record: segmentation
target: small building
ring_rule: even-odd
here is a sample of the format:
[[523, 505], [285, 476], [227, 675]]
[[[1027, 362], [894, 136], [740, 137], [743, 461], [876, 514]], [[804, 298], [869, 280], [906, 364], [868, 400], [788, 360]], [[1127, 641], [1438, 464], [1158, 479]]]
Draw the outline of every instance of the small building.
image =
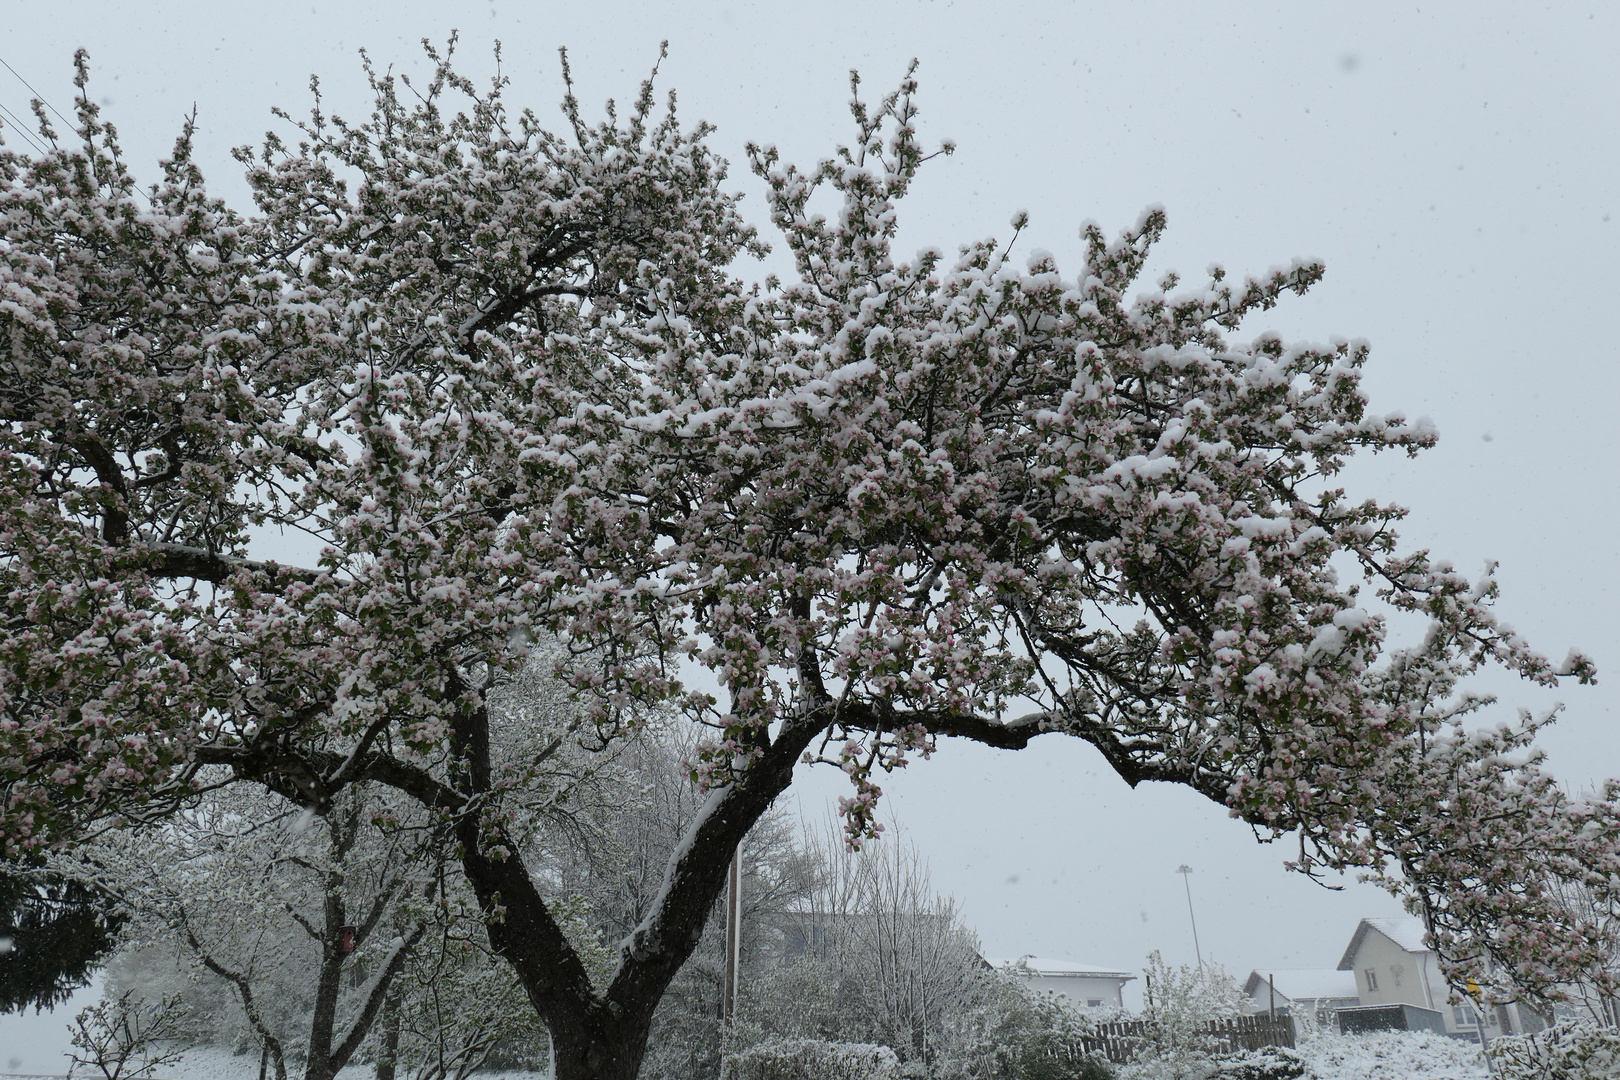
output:
[[1019, 979], [1032, 991], [1058, 993], [1078, 1007], [1123, 1009], [1123, 986], [1137, 977], [1131, 973], [1058, 960], [1025, 955], [1015, 960], [986, 959], [986, 963], [997, 970]]
[[1485, 1039], [1536, 1030], [1542, 1026], [1529, 1011], [1513, 1005], [1475, 1007], [1472, 1002], [1451, 1003], [1451, 992], [1439, 968], [1437, 955], [1424, 941], [1425, 929], [1420, 918], [1362, 918], [1339, 964], [1338, 971], [1353, 973], [1361, 1006], [1406, 1004], [1440, 1013], [1447, 1034], [1478, 1037], [1480, 1016], [1485, 1020]]
[[1404, 1003], [1398, 1004], [1353, 1006], [1337, 1010], [1338, 1031], [1343, 1034], [1360, 1034], [1385, 1031], [1431, 1031], [1438, 1034], [1447, 1034], [1442, 1013]]
[[1267, 1013], [1274, 1007], [1279, 1014], [1311, 1018], [1319, 1025], [1333, 1027], [1337, 1009], [1360, 1005], [1356, 979], [1353, 972], [1333, 969], [1306, 969], [1268, 970], [1254, 969], [1242, 987], [1252, 1013]]

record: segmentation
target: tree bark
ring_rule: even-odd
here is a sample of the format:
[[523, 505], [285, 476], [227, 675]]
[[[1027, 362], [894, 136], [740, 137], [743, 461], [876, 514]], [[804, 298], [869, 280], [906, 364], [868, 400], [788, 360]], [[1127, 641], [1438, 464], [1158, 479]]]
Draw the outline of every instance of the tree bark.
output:
[[[620, 962], [607, 986], [598, 991], [499, 825], [466, 812], [456, 822], [464, 872], [488, 921], [489, 944], [510, 963], [536, 1012], [550, 1029], [555, 1061], [555, 1080], [634, 1080], [639, 1073], [655, 1009], [666, 988], [698, 944], [707, 917], [724, 888], [730, 860], [747, 832], [791, 783], [794, 766], [822, 725], [822, 721], [802, 719], [785, 723], [776, 738], [765, 743], [761, 755], [728, 785], [712, 791], [671, 857], [662, 893], [648, 915], [621, 945]], [[478, 752], [487, 745], [487, 715], [481, 708], [470, 712], [456, 741], [471, 757], [459, 777], [475, 789], [490, 775]]]
[[401, 1023], [398, 998], [396, 994], [390, 994], [385, 1003], [382, 1015], [382, 1046], [377, 1056], [375, 1071], [375, 1080], [395, 1080], [397, 1072], [397, 1062]]

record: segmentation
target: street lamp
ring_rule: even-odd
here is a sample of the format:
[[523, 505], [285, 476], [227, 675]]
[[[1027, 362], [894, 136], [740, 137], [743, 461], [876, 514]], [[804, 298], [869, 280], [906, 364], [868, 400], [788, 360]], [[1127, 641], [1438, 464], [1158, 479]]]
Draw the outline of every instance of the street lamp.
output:
[[1189, 913], [1189, 919], [1191, 924], [1195, 947], [1195, 951], [1200, 969], [1202, 968], [1201, 950], [1199, 946], [1196, 924], [1190, 892], [1190, 880], [1189, 876], [1192, 872], [1191, 868], [1184, 863], [1175, 871], [1183, 875], [1187, 898]]

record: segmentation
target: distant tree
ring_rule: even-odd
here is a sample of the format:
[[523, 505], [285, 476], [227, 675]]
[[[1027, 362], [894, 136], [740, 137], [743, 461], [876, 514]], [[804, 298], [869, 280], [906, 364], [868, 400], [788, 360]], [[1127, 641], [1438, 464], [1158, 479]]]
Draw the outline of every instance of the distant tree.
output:
[[[928, 156], [916, 135], [913, 78], [876, 104], [854, 101], [856, 141], [806, 173], [755, 146], [749, 156], [795, 267], [793, 280], [746, 287], [725, 268], [759, 245], [701, 128], [658, 114], [650, 81], [626, 114], [591, 127], [569, 92], [562, 137], [467, 81], [430, 48], [434, 74], [419, 88], [373, 71], [376, 111], [358, 126], [315, 110], [296, 138], [242, 153], [258, 214], [243, 218], [207, 196], [185, 132], [156, 187], [140, 195], [79, 73], [78, 132], [40, 157], [0, 156], [0, 831], [8, 858], [64, 844], [108, 819], [160, 818], [186, 802], [215, 766], [325, 816], [356, 783], [385, 784], [447, 822], [490, 938], [552, 1034], [559, 1080], [636, 1076], [659, 1000], [700, 942], [734, 850], [809, 757], [847, 772], [849, 842], [872, 835], [880, 776], [952, 735], [1014, 750], [1049, 732], [1087, 740], [1125, 781], [1187, 784], [1272, 837], [1295, 834], [1299, 869], [1365, 868], [1427, 914], [1453, 979], [1491, 968], [1532, 996], [1603, 963], [1603, 934], [1558, 908], [1540, 882], [1578, 877], [1606, 890], [1620, 835], [1614, 799], [1567, 800], [1527, 753], [1500, 754], [1449, 727], [1474, 705], [1459, 680], [1491, 661], [1542, 684], [1593, 674], [1583, 656], [1551, 664], [1494, 618], [1495, 585], [1395, 543], [1400, 508], [1348, 497], [1331, 479], [1356, 451], [1418, 452], [1436, 438], [1428, 425], [1369, 412], [1359, 382], [1365, 344], [1233, 340], [1247, 319], [1321, 279], [1316, 262], [1181, 291], [1173, 274], [1130, 299], [1166, 217], [1154, 209], [1113, 242], [1087, 224], [1085, 262], [1068, 278], [1044, 252], [1017, 266], [998, 242], [894, 259], [898, 206]], [[692, 770], [705, 793], [610, 974], [595, 980], [514, 833], [508, 805], [534, 796], [547, 750], [498, 761], [489, 699], [547, 633], [566, 643], [552, 669], [589, 707], [573, 741], [607, 753], [659, 703], [709, 730]], [[310, 565], [269, 562], [252, 543], [268, 529], [311, 539]], [[1429, 624], [1415, 648], [1385, 650], [1389, 618]], [[686, 685], [684, 664], [702, 668], [720, 695]], [[1501, 750], [1529, 740], [1531, 725], [1492, 734]]]
[[[686, 760], [695, 748], [677, 732], [645, 731], [622, 745], [610, 771], [599, 776], [608, 788], [597, 800], [578, 799], [580, 812], [566, 822], [568, 846], [542, 841], [528, 857], [529, 865], [553, 880], [558, 894], [577, 898], [572, 903], [607, 942], [618, 942], [635, 929], [657, 902], [670, 857], [704, 803], [705, 793], [692, 782]], [[776, 806], [755, 823], [738, 851], [742, 899], [740, 954], [745, 999], [754, 1000], [761, 991], [760, 983], [781, 961], [784, 928], [822, 882], [823, 864], [802, 834], [801, 823]], [[700, 940], [664, 994], [655, 1013], [642, 1074], [648, 1080], [678, 1080], [717, 1073], [726, 1033], [722, 1022], [726, 931], [723, 912], [707, 919]]]
[[[223, 983], [252, 1040], [266, 1054], [276, 1080], [286, 1080], [289, 1059], [302, 1060], [304, 1080], [329, 1080], [359, 1052], [399, 975], [435, 920], [435, 844], [418, 829], [382, 832], [372, 819], [385, 810], [359, 785], [344, 790], [324, 817], [288, 806], [283, 799], [244, 787], [212, 792], [195, 806], [150, 829], [118, 833], [75, 854], [101, 887], [120, 896], [134, 915], [124, 934], [124, 947], [180, 956], [192, 980], [205, 971]], [[149, 972], [126, 982], [145, 999], [157, 1000]]]
[[[268, 1072], [284, 1080], [291, 1062], [301, 1063], [304, 1080], [328, 1080], [351, 1061], [374, 1058], [381, 1072], [402, 1064], [414, 1080], [458, 1080], [502, 1053], [531, 1065], [545, 1057], [545, 1041], [507, 965], [488, 954], [481, 913], [464, 884], [444, 874], [448, 840], [444, 823], [384, 785], [358, 784], [343, 789], [323, 816], [250, 785], [217, 785], [153, 827], [111, 831], [50, 862], [64, 880], [115, 897], [129, 917], [110, 971], [110, 984], [134, 989], [149, 1004], [169, 989], [185, 999], [214, 1041], [260, 1048]], [[573, 743], [556, 743], [580, 718], [548, 681], [536, 684], [533, 670], [520, 672], [489, 696], [496, 754], [533, 759], [537, 745], [546, 758], [523, 795], [508, 802], [509, 826], [529, 852], [619, 791], [625, 771], [599, 776], [612, 760], [585, 762]], [[594, 976], [611, 970], [610, 950], [587, 940], [598, 933], [585, 901], [553, 906], [581, 955], [595, 953]]]
[[786, 956], [770, 968], [763, 965], [746, 989], [739, 1015], [745, 1026], [772, 1037], [817, 1038], [886, 1045], [924, 1076], [936, 1076], [942, 1059], [955, 1051], [994, 995], [997, 980], [979, 955], [977, 938], [963, 925], [953, 900], [935, 893], [924, 860], [913, 845], [900, 839], [856, 852], [844, 851], [841, 836], [811, 837], [819, 872], [815, 888], [779, 922], [790, 935]]
[[[413, 952], [378, 1024], [378, 1038], [371, 1051], [378, 1080], [466, 1080], [472, 1073], [498, 1066], [537, 1069], [548, 1060], [548, 1041], [508, 964], [489, 953], [475, 908], [469, 918], [448, 920], [434, 927], [434, 936]], [[600, 962], [611, 955], [606, 946], [580, 949], [587, 959]], [[567, 910], [561, 912], [565, 925], [571, 924]]]

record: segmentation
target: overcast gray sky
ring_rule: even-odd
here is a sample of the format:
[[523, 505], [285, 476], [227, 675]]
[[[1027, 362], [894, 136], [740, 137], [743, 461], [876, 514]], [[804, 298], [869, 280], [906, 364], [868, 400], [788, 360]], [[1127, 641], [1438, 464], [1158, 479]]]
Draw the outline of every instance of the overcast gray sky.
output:
[[[366, 108], [356, 49], [402, 71], [423, 70], [418, 40], [460, 30], [466, 70], [487, 75], [493, 39], [503, 40], [512, 101], [553, 117], [561, 86], [556, 47], [568, 45], [582, 101], [595, 114], [606, 97], [630, 98], [668, 38], [660, 84], [678, 89], [685, 118], [710, 120], [752, 217], [763, 226], [759, 186], [742, 166], [745, 141], [777, 142], [788, 159], [810, 164], [848, 134], [847, 70], [858, 67], [876, 96], [919, 58], [925, 139], [954, 138], [957, 155], [931, 163], [902, 212], [901, 250], [1001, 235], [1015, 210], [1030, 211], [1029, 245], [1052, 249], [1070, 274], [1078, 264], [1078, 224], [1094, 218], [1112, 233], [1153, 202], [1167, 206], [1172, 227], [1154, 265], [1195, 277], [1216, 261], [1241, 274], [1306, 255], [1327, 261], [1326, 282], [1251, 326], [1303, 337], [1361, 336], [1374, 344], [1366, 382], [1375, 408], [1433, 416], [1443, 441], [1417, 462], [1383, 458], [1351, 469], [1351, 491], [1413, 506], [1404, 534], [1471, 571], [1500, 559], [1504, 615], [1548, 654], [1579, 645], [1598, 660], [1601, 685], [1562, 691], [1568, 713], [1548, 740], [1555, 770], [1578, 787], [1619, 772], [1616, 518], [1620, 473], [1614, 418], [1620, 381], [1614, 318], [1619, 296], [1620, 82], [1613, 73], [1620, 7], [1584, 3], [1124, 4], [891, 2], [521, 4], [500, 0], [326, 4], [1, 3], [0, 7], [0, 56], [66, 112], [74, 47], [91, 50], [96, 96], [146, 177], [195, 102], [201, 160], [215, 191], [245, 209], [245, 191], [227, 149], [263, 134], [275, 104], [302, 113], [309, 74], [320, 73], [330, 109], [355, 118]], [[1194, 952], [1178, 865], [1188, 863], [1203, 952], [1241, 976], [1252, 966], [1334, 967], [1360, 915], [1397, 913], [1390, 898], [1361, 884], [1334, 893], [1283, 871], [1284, 846], [1259, 846], [1218, 808], [1176, 789], [1129, 791], [1086, 747], [1051, 736], [1019, 755], [954, 745], [890, 783], [892, 809], [931, 861], [936, 886], [956, 896], [992, 956], [1031, 953], [1137, 970], [1150, 948], [1189, 963]], [[38, 1044], [43, 1020], [0, 1018], [0, 1064], [22, 1055], [26, 1072], [60, 1071]], [[822, 773], [800, 787], [807, 813], [818, 817], [842, 778]], [[1498, 679], [1505, 706], [1546, 707], [1555, 697]], [[25, 115], [30, 92], [0, 68], [0, 104]]]

